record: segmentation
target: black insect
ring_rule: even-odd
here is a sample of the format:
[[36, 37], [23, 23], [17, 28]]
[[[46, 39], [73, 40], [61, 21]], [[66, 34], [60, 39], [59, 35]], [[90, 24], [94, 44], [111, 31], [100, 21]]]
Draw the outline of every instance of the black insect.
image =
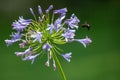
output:
[[89, 30], [90, 29], [90, 25], [86, 22], [83, 24], [82, 25], [83, 28], [87, 28]]

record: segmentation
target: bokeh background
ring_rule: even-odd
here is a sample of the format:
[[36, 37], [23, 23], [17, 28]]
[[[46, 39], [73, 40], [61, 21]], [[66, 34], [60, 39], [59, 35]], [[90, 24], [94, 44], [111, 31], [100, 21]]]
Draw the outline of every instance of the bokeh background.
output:
[[81, 21], [79, 25], [80, 25], [86, 21], [91, 25], [91, 28], [89, 32], [86, 28], [79, 28], [77, 34], [76, 32], [76, 37], [79, 38], [84, 38], [86, 35], [90, 37], [93, 41], [87, 48], [85, 48], [80, 44], [77, 43], [67, 44], [67, 46], [63, 46], [64, 50], [67, 52], [71, 51], [73, 52], [71, 61], [70, 63], [66, 62], [63, 58], [59, 57], [63, 68], [68, 79], [69, 80], [120, 80], [120, 28], [120, 0], [0, 0], [0, 80], [62, 80], [60, 75], [59, 74], [58, 70], [54, 71], [52, 67], [52, 63], [50, 68], [47, 68], [44, 64], [46, 60], [46, 58], [41, 59], [37, 58], [32, 66], [29, 61], [23, 62], [20, 57], [15, 57], [17, 56], [13, 53], [16, 51], [20, 51], [19, 47], [15, 44], [9, 47], [8, 48], [3, 40], [8, 39], [12, 31], [12, 29], [11, 25], [13, 21], [17, 20], [19, 16], [24, 16], [24, 18], [33, 18], [29, 11], [30, 6], [31, 7], [37, 12], [37, 5], [41, 5], [44, 10], [51, 4], [55, 5], [54, 6], [54, 9], [59, 9], [65, 7], [69, 8], [68, 9], [68, 13], [67, 14], [68, 18], [72, 13], [75, 13]]

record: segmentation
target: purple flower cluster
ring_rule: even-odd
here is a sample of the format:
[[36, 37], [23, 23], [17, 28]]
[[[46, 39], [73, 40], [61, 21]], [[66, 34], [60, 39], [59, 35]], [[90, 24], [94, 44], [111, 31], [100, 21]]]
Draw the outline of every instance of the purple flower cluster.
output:
[[12, 28], [18, 31], [23, 31], [23, 29], [24, 29], [31, 23], [32, 19], [28, 19], [28, 20], [23, 19], [23, 17], [19, 17], [19, 20], [14, 22], [13, 22], [12, 26], [14, 27]]
[[33, 61], [31, 63], [32, 65], [34, 61], [37, 56], [39, 56], [39, 54], [33, 55], [33, 51], [32, 53], [31, 48], [26, 49], [24, 52], [16, 52], [14, 53], [18, 56], [22, 56], [20, 57], [27, 56], [23, 58], [24, 61], [29, 60]]
[[65, 31], [64, 35], [63, 33], [62, 36], [66, 38], [64, 39], [68, 42], [70, 39], [74, 39], [75, 34], [75, 30], [73, 30], [67, 29], [69, 30]]
[[[42, 54], [47, 53], [47, 57], [48, 56], [46, 63], [44, 64], [49, 67], [50, 65], [50, 61], [52, 58], [53, 62], [53, 67], [55, 71], [56, 67], [56, 53], [57, 53], [67, 60], [69, 63], [70, 61], [70, 60], [72, 52], [67, 53], [63, 54], [60, 53], [62, 53], [58, 47], [56, 46], [60, 44], [65, 44], [69, 42], [75, 42], [73, 41], [79, 42], [85, 47], [87, 47], [85, 46], [93, 41], [91, 39], [87, 37], [83, 39], [74, 39], [76, 30], [80, 27], [78, 25], [80, 21], [75, 14], [72, 14], [70, 18], [68, 19], [66, 19], [67, 8], [57, 9], [59, 10], [53, 10], [53, 15], [49, 15], [51, 10], [53, 9], [53, 5], [51, 5], [45, 10], [45, 14], [43, 11], [41, 7], [42, 6], [38, 6], [38, 9], [39, 17], [37, 18], [32, 8], [30, 8], [30, 11], [33, 16], [34, 16], [35, 20], [33, 19], [23, 19], [23, 17], [19, 17], [18, 21], [13, 22], [12, 26], [14, 27], [12, 28], [18, 32], [13, 33], [10, 35], [11, 39], [9, 41], [8, 39], [6, 40], [5, 41], [8, 46], [13, 44], [14, 43], [18, 41], [21, 41], [20, 45], [19, 43], [20, 48], [24, 48], [27, 49], [23, 52], [16, 52], [14, 53], [18, 56], [21, 56], [23, 61], [29, 60], [33, 61], [31, 63], [32, 65], [36, 57], [40, 56]], [[55, 15], [59, 15], [59, 17], [58, 18], [54, 17]]]
[[66, 21], [66, 25], [67, 23], [69, 27], [73, 29], [74, 28], [78, 29], [78, 23], [81, 21], [74, 15], [76, 14], [72, 14], [70, 19], [67, 19]]
[[6, 40], [4, 41], [8, 44], [6, 45], [9, 46], [16, 42], [20, 40], [22, 36], [20, 33], [21, 32], [16, 32], [18, 33], [11, 33], [13, 34], [9, 36], [11, 36], [11, 40], [6, 39], [8, 40]]

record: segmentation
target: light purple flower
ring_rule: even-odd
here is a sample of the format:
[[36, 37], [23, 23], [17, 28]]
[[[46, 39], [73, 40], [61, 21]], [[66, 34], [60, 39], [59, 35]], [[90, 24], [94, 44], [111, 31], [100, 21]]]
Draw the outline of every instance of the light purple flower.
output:
[[50, 5], [46, 11], [46, 13], [50, 13], [49, 12], [53, 7], [53, 5]]
[[58, 28], [61, 26], [62, 20], [63, 19], [59, 18], [55, 20], [54, 25], [56, 31], [58, 31]]
[[22, 56], [26, 53], [24, 52], [16, 52], [14, 53], [18, 56]]
[[53, 30], [57, 30], [57, 26], [55, 26], [52, 24], [48, 25], [47, 31], [48, 29], [50, 32], [51, 35], [53, 31]]
[[33, 42], [38, 41], [39, 41], [40, 44], [42, 42], [41, 37], [42, 39], [42, 33], [40, 32], [34, 32], [31, 34], [31, 38], [34, 38]]
[[66, 22], [65, 20], [66, 24], [69, 24], [67, 25], [71, 28], [75, 28], [78, 29], [78, 23], [81, 21], [74, 15], [76, 14], [72, 14], [71, 18], [66, 20]]
[[62, 25], [63, 27], [62, 22], [62, 21], [65, 17], [66, 13], [62, 13], [60, 17], [59, 18], [55, 20], [54, 25], [56, 31], [59, 31], [61, 26], [62, 29], [63, 28]]
[[74, 39], [75, 34], [75, 30], [72, 30], [68, 29], [63, 35], [62, 33], [63, 38], [64, 36], [67, 42], [69, 39]]
[[32, 8], [30, 8], [30, 11], [33, 16], [35, 16], [35, 14]]
[[19, 44], [20, 48], [24, 48], [25, 46], [26, 43], [27, 45], [27, 41], [25, 40], [23, 40], [23, 42]]
[[5, 40], [5, 41], [7, 45], [8, 46], [9, 46], [18, 41], [20, 41], [20, 40], [22, 36], [20, 33], [20, 32], [16, 33], [11, 33], [13, 34], [9, 36], [11, 36], [11, 40]]
[[11, 40], [7, 40], [9, 39], [5, 40], [5, 42], [7, 45], [8, 46], [9, 46], [16, 42], [20, 40], [21, 39]]
[[24, 61], [29, 60], [33, 61], [30, 63], [33, 64], [36, 57], [40, 55], [41, 54], [37, 54], [35, 55], [31, 55], [27, 56], [24, 58], [23, 59]]
[[67, 12], [67, 8], [61, 8], [63, 9], [55, 10], [54, 9], [54, 14], [62, 14]]
[[14, 40], [7, 40], [9, 39], [5, 40], [5, 42], [7, 45], [8, 46], [12, 45], [14, 42]]
[[86, 45], [92, 42], [93, 41], [89, 38], [87, 37], [84, 39], [77, 39], [73, 40], [81, 43], [82, 45], [83, 43], [83, 45], [86, 49]]
[[71, 53], [61, 54], [61, 56], [67, 60], [69, 62], [70, 62], [71, 54], [73, 53], [69, 52]]
[[19, 17], [19, 18], [18, 22], [22, 25], [29, 25], [32, 21], [32, 19], [28, 19], [26, 20], [22, 18], [24, 17]]
[[29, 48], [25, 50], [25, 54], [31, 54], [32, 52], [31, 53], [32, 48], [29, 47]]
[[45, 50], [50, 51], [50, 47], [51, 48], [53, 47], [48, 43], [47, 43], [43, 45], [43, 50]]
[[38, 7], [38, 11], [41, 17], [43, 14], [40, 4]]
[[32, 53], [31, 48], [26, 49], [24, 52], [16, 52], [14, 53], [18, 56], [29, 55], [33, 54]]
[[13, 22], [12, 26], [14, 27], [12, 28], [18, 31], [23, 31], [23, 29], [24, 29], [33, 21], [30, 19], [26, 20], [22, 18], [24, 17], [19, 17], [19, 20], [14, 22]]
[[21, 39], [22, 38], [22, 34], [21, 36], [20, 32], [16, 32], [18, 33], [12, 33], [12, 35], [10, 35], [12, 38], [12, 40]]
[[48, 25], [48, 26], [47, 30], [50, 30], [50, 34], [54, 31], [52, 30], [58, 31], [59, 29], [58, 28], [63, 25], [61, 24], [63, 19], [64, 19], [62, 15], [61, 17], [55, 20], [54, 24], [52, 24]]
[[60, 14], [60, 17], [57, 19], [56, 20], [54, 24], [56, 27], [57, 25], [57, 28], [61, 25], [62, 21], [65, 17], [66, 16], [67, 8], [61, 8], [63, 9], [55, 10], [54, 9], [54, 14]]
[[63, 20], [65, 18], [66, 14], [67, 13], [63, 13], [60, 15], [60, 19]]

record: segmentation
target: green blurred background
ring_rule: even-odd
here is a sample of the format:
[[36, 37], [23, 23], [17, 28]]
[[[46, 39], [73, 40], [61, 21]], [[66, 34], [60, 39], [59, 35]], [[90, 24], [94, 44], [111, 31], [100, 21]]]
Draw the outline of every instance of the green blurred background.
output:
[[63, 58], [59, 57], [63, 68], [68, 79], [69, 80], [120, 80], [120, 41], [120, 0], [0, 0], [0, 80], [62, 80], [60, 75], [59, 74], [58, 70], [54, 71], [52, 67], [52, 63], [50, 68], [47, 68], [44, 64], [46, 60], [46, 57], [45, 57], [41, 59], [37, 58], [32, 66], [29, 61], [23, 62], [20, 57], [15, 57], [17, 56], [13, 53], [16, 51], [20, 51], [19, 47], [15, 44], [9, 47], [8, 48], [3, 40], [8, 39], [12, 31], [12, 29], [11, 25], [13, 21], [18, 19], [19, 16], [24, 16], [24, 18], [33, 18], [29, 11], [29, 8], [32, 7], [37, 13], [37, 6], [40, 4], [44, 10], [51, 4], [55, 5], [54, 6], [54, 9], [59, 9], [65, 7], [69, 8], [68, 9], [68, 13], [67, 14], [68, 18], [72, 13], [75, 13], [81, 21], [79, 25], [80, 25], [86, 21], [91, 25], [91, 27], [90, 31], [84, 28], [79, 28], [77, 34], [76, 32], [76, 37], [79, 38], [83, 38], [87, 35], [93, 40], [93, 44], [92, 42], [87, 48], [85, 48], [80, 44], [77, 43], [67, 44], [67, 46], [63, 46], [66, 52], [72, 51], [73, 52], [71, 61], [70, 63], [66, 62]]

